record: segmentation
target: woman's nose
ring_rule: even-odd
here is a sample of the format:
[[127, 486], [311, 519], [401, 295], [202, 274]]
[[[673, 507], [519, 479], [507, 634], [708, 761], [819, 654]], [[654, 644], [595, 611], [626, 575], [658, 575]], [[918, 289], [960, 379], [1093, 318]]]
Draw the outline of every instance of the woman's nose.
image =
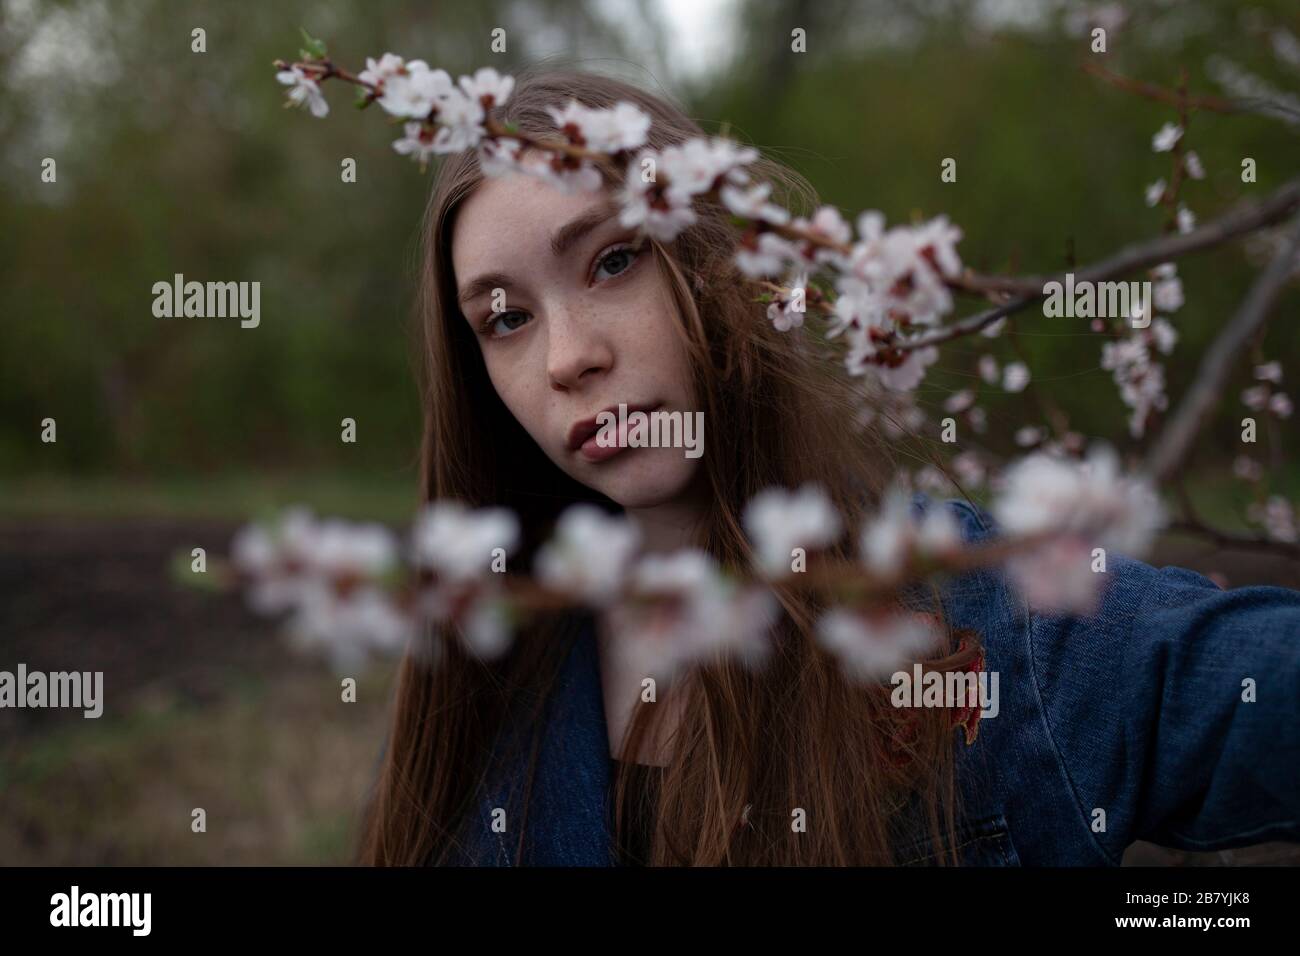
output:
[[591, 378], [610, 369], [613, 362], [613, 350], [607, 338], [599, 329], [593, 316], [568, 313], [548, 324], [548, 372], [552, 388], [561, 391], [578, 388]]

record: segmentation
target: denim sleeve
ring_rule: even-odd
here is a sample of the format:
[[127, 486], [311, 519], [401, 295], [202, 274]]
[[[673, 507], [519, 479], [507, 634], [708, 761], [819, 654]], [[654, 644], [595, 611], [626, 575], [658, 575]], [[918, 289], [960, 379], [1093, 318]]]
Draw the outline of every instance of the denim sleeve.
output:
[[1047, 728], [1081, 808], [1102, 848], [1116, 861], [1135, 838], [1185, 850], [1215, 850], [1274, 839], [1300, 840], [1300, 591], [1258, 585], [1223, 591], [1204, 576], [1179, 568], [1159, 568], [1111, 554], [1102, 606], [1092, 617], [1032, 615], [1029, 638], [1031, 667]]

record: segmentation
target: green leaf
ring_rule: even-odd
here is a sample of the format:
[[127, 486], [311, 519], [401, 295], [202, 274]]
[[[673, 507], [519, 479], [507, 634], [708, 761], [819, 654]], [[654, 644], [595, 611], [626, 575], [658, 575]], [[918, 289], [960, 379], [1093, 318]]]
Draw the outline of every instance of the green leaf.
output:
[[327, 56], [327, 49], [323, 40], [313, 37], [301, 26], [300, 31], [304, 40], [305, 48], [301, 52], [305, 58], [310, 59], [310, 58], [323, 59]]

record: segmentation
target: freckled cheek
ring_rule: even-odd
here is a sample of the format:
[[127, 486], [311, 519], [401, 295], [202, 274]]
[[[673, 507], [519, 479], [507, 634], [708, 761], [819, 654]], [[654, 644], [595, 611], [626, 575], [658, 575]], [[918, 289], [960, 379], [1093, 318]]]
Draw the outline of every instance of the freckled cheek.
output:
[[654, 354], [665, 351], [669, 343], [675, 339], [677, 321], [661, 283], [652, 272], [644, 271], [628, 287], [623, 295], [605, 305], [611, 317], [617, 319], [621, 340], [625, 346], [634, 348], [639, 352], [649, 348]]
[[499, 356], [488, 358], [486, 362], [489, 377], [497, 394], [510, 412], [525, 430], [543, 447], [547, 447], [548, 436], [546, 417], [547, 400], [546, 389], [547, 376], [545, 367], [530, 361], [526, 355], [514, 356]]
[[638, 355], [638, 365], [646, 372], [651, 372], [660, 382], [671, 382], [683, 385], [690, 380], [687, 353], [681, 339], [678, 319], [666, 304], [655, 297], [642, 305], [636, 320], [629, 323], [624, 346], [628, 354]]

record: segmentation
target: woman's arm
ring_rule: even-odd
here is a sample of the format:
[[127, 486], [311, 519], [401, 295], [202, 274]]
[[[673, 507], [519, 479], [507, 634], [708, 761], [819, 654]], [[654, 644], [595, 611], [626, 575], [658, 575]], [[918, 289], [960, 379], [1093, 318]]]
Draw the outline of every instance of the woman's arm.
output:
[[[971, 809], [991, 818], [1004, 815], [1023, 862], [1056, 864], [1119, 863], [1126, 848], [1139, 838], [1180, 849], [1212, 850], [1278, 839], [1300, 841], [1300, 591], [1258, 586], [1224, 591], [1202, 575], [1178, 568], [1158, 568], [1110, 553], [1098, 613], [1088, 617], [1033, 613], [1001, 574], [988, 571], [962, 575], [945, 589], [945, 605], [954, 626], [976, 628], [985, 643], [988, 670], [1001, 672], [998, 716], [981, 721], [975, 746], [962, 749]], [[982, 541], [998, 533], [989, 515], [964, 502], [951, 501], [968, 541]]]
[[1178, 568], [1158, 568], [1111, 554], [1100, 612], [1090, 618], [1033, 615], [1030, 631], [1031, 666], [1047, 727], [1087, 818], [1095, 821], [1097, 808], [1104, 811], [1105, 831], [1092, 827], [1100, 843], [1117, 859], [1135, 838], [1187, 850], [1212, 850], [1276, 839], [1300, 840], [1300, 592], [1261, 585], [1224, 591], [1203, 576]]

